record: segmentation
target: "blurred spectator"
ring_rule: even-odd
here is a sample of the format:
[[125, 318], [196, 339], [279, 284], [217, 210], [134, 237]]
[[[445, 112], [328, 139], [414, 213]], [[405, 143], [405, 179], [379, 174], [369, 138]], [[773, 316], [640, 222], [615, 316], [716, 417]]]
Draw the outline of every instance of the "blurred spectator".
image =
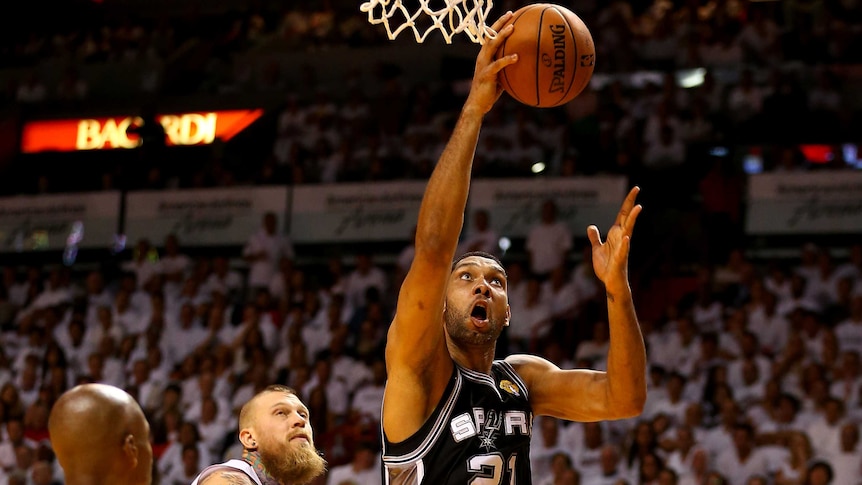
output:
[[151, 246], [150, 241], [146, 238], [140, 238], [132, 254], [132, 260], [124, 262], [122, 266], [123, 269], [134, 274], [137, 288], [144, 288], [150, 279], [159, 272], [158, 263], [158, 256], [156, 250]]
[[836, 454], [828, 458], [833, 470], [834, 476], [833, 483], [849, 483], [858, 478], [858, 471], [859, 467], [862, 462], [862, 451], [859, 446], [859, 427], [858, 423], [852, 422], [847, 422], [841, 427], [840, 448]]
[[659, 127], [658, 135], [654, 141], [647, 143], [643, 161], [646, 168], [652, 171], [657, 172], [678, 167], [684, 163], [686, 154], [685, 147], [674, 128], [668, 124], [664, 124]]
[[[211, 461], [211, 456], [205, 445], [200, 439], [199, 432], [195, 423], [191, 422], [184, 422], [180, 425], [178, 437], [170, 443], [156, 463], [156, 467], [162, 477], [169, 477], [178, 475], [182, 476], [192, 466], [186, 467], [185, 464], [186, 460], [190, 461], [189, 465], [196, 465], [198, 471], [206, 467]], [[197, 464], [192, 461], [193, 456], [190, 452], [187, 457], [185, 450], [189, 448], [193, 448], [197, 450]]]
[[484, 209], [478, 209], [473, 212], [472, 224], [463, 240], [459, 244], [457, 252], [460, 254], [473, 251], [481, 251], [500, 257], [499, 238], [499, 234], [490, 225], [490, 215], [488, 211]]
[[815, 461], [809, 465], [803, 483], [805, 485], [828, 485], [833, 483], [834, 475], [833, 468], [829, 463], [822, 461]]
[[376, 443], [364, 442], [360, 442], [356, 447], [353, 454], [353, 458], [349, 463], [332, 468], [328, 474], [326, 485], [342, 485], [346, 484], [363, 485], [380, 485], [382, 482], [382, 473], [379, 457], [379, 448]]
[[788, 485], [801, 483], [806, 473], [806, 469], [808, 465], [812, 460], [814, 451], [809, 439], [805, 433], [793, 433], [790, 437], [787, 444], [788, 454], [779, 466], [776, 472], [775, 481], [776, 485]]
[[605, 435], [604, 424], [595, 422], [589, 422], [580, 425], [583, 431], [581, 442], [573, 443], [572, 459], [575, 469], [579, 471], [582, 480], [587, 483], [596, 478], [600, 477], [604, 474], [602, 457], [604, 448], [608, 442]]
[[537, 485], [575, 485], [581, 483], [580, 478], [580, 474], [573, 468], [571, 459], [567, 453], [559, 452], [552, 456], [551, 463], [552, 473], [549, 477], [542, 481], [537, 483]]
[[75, 102], [80, 101], [86, 98], [88, 94], [89, 88], [88, 84], [85, 80], [81, 78], [78, 69], [74, 66], [69, 66], [64, 70], [64, 74], [57, 87], [56, 96], [59, 100], [69, 102]]
[[37, 71], [33, 70], [27, 75], [26, 79], [19, 84], [16, 95], [16, 101], [21, 103], [28, 104], [37, 103], [43, 101], [47, 98], [47, 89], [45, 85], [41, 80]]
[[755, 433], [751, 425], [739, 423], [734, 427], [733, 436], [733, 446], [721, 452], [716, 459], [716, 469], [724, 471], [730, 485], [745, 485], [748, 477], [769, 469], [768, 455], [757, 446], [754, 440]]
[[164, 241], [164, 253], [160, 256], [159, 265], [159, 269], [163, 276], [166, 285], [178, 287], [184, 279], [188, 271], [190, 271], [192, 266], [192, 262], [188, 255], [184, 254], [181, 249], [178, 237], [174, 234], [169, 234]]
[[369, 252], [361, 252], [356, 255], [356, 265], [353, 271], [350, 272], [345, 279], [345, 297], [347, 305], [351, 308], [357, 309], [366, 307], [368, 290], [373, 288], [379, 294], [383, 294], [388, 286], [388, 278], [386, 274], [380, 267], [375, 265], [373, 261], [373, 255]]
[[249, 264], [248, 286], [249, 290], [254, 291], [267, 288], [277, 270], [281, 258], [285, 257], [292, 260], [295, 256], [293, 245], [287, 235], [277, 233], [277, 218], [275, 213], [269, 212], [263, 216], [261, 230], [250, 236], [243, 250], [243, 256]]
[[538, 420], [538, 426], [534, 427], [533, 435], [531, 440], [530, 459], [533, 482], [540, 483], [550, 480], [554, 473], [554, 461], [557, 455], [562, 454], [571, 468], [572, 464], [571, 448], [576, 444], [567, 442], [560, 420], [547, 416], [541, 416]]
[[[241, 294], [243, 287], [243, 279], [241, 274], [237, 271], [230, 268], [230, 262], [226, 256], [219, 255], [213, 258], [212, 270], [202, 285], [200, 291], [204, 295], [211, 295], [214, 293], [219, 293], [232, 300], [235, 297]], [[270, 289], [271, 294], [276, 295], [282, 293], [274, 290], [271, 284]], [[281, 261], [291, 261], [285, 257]], [[286, 263], [280, 263], [281, 266]]]
[[44, 460], [34, 462], [31, 468], [30, 480], [33, 485], [55, 485], [62, 482], [60, 482], [54, 479], [54, 472], [52, 464]]
[[540, 221], [532, 225], [529, 229], [525, 244], [525, 248], [529, 257], [529, 267], [532, 274], [543, 280], [548, 277], [552, 270], [563, 265], [568, 252], [572, 247], [572, 236], [564, 222], [557, 220], [558, 208], [556, 202], [550, 199], [542, 202]]
[[370, 422], [375, 422], [379, 421], [382, 404], [383, 392], [386, 376], [385, 364], [382, 360], [378, 359], [371, 364], [372, 377], [371, 381], [358, 385], [351, 400], [351, 413], [362, 420]]
[[168, 474], [161, 478], [161, 483], [167, 485], [185, 485], [194, 481], [200, 469], [200, 459], [198, 449], [192, 445], [187, 445], [182, 448], [182, 464], [181, 468], [171, 470]]
[[506, 329], [511, 350], [517, 352], [525, 352], [535, 348], [538, 338], [549, 333], [552, 323], [552, 316], [550, 304], [546, 294], [542, 292], [541, 282], [536, 278], [530, 276], [523, 285], [524, 292], [510, 297], [509, 301], [511, 314], [511, 319], [514, 323]]
[[738, 36], [745, 58], [749, 63], [768, 64], [776, 59], [775, 54], [777, 53], [780, 30], [776, 24], [767, 14], [765, 8], [755, 8], [749, 8], [750, 17]]

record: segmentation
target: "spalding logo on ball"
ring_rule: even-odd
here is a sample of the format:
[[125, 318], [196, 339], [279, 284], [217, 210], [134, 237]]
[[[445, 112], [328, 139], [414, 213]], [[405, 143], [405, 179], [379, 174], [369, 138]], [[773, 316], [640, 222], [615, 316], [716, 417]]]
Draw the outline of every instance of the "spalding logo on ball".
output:
[[519, 102], [536, 107], [556, 107], [571, 101], [586, 87], [593, 73], [595, 61], [595, 47], [590, 33], [583, 21], [571, 11], [560, 5], [545, 3], [526, 5], [517, 10], [507, 24], [514, 24], [514, 31], [503, 43], [497, 53], [497, 58], [514, 53], [519, 55], [519, 61], [506, 67], [500, 72], [499, 79], [503, 89]]

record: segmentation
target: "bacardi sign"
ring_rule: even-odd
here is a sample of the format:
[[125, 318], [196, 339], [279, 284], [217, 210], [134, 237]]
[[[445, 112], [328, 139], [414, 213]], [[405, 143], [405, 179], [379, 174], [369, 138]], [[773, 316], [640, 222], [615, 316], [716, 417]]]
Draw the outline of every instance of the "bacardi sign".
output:
[[[21, 149], [22, 153], [33, 153], [47, 151], [61, 151], [94, 150], [123, 148], [127, 149], [139, 146], [140, 140], [136, 134], [129, 132], [129, 128], [141, 126], [143, 122], [139, 116], [120, 116], [105, 118], [91, 118], [72, 120], [40, 120], [26, 123], [22, 132]], [[248, 126], [262, 115], [263, 111], [259, 109], [187, 113], [159, 115], [158, 120], [165, 129], [167, 145], [193, 145], [210, 144], [217, 138], [227, 141]]]

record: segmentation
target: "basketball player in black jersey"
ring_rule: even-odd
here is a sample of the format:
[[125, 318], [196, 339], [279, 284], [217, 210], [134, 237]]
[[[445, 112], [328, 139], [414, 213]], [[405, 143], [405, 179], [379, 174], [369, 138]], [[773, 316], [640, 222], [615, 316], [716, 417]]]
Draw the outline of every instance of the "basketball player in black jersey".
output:
[[562, 370], [545, 359], [530, 355], [512, 355], [501, 361], [494, 361], [496, 340], [510, 319], [504, 267], [493, 255], [470, 253], [452, 262], [463, 220], [474, 153], [482, 120], [502, 93], [496, 79], [501, 68], [518, 61], [515, 55], [492, 59], [502, 40], [511, 34], [511, 27], [499, 30], [512, 15], [508, 12], [491, 27], [500, 34], [484, 45], [478, 55], [470, 92], [450, 139], [429, 180], [420, 209], [415, 240], [415, 257], [401, 288], [395, 318], [389, 330], [386, 351], [388, 375], [382, 412], [384, 476], [388, 485], [524, 485], [530, 483], [529, 443], [534, 415], [547, 415], [578, 422], [627, 418], [640, 414], [646, 397], [645, 352], [628, 282], [627, 265], [631, 234], [641, 206], [635, 204], [637, 187], [629, 193], [604, 243], [596, 226], [587, 229], [595, 272], [605, 285], [611, 338], [606, 372], [587, 370]]

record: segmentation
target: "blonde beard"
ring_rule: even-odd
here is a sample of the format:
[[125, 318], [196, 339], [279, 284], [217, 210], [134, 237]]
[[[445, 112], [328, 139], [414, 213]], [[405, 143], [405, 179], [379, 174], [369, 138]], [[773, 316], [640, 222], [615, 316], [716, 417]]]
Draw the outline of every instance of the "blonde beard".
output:
[[264, 467], [268, 474], [283, 484], [298, 485], [307, 484], [325, 472], [327, 463], [318, 453], [310, 443], [306, 445], [292, 446], [288, 443], [283, 443], [277, 446], [278, 450], [273, 450], [269, 447], [262, 447], [258, 450]]

